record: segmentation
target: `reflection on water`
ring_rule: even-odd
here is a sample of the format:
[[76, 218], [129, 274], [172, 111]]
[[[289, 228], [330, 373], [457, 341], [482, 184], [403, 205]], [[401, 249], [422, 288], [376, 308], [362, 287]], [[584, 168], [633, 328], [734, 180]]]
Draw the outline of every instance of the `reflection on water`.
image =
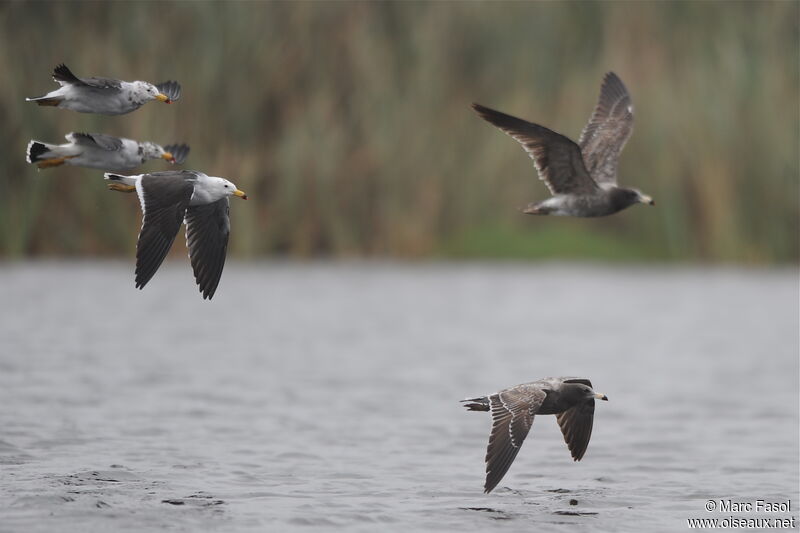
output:
[[[473, 264], [230, 264], [212, 303], [201, 300], [185, 263], [165, 264], [144, 291], [134, 290], [132, 267], [126, 263], [20, 263], [0, 267], [0, 524], [15, 531], [154, 529], [288, 530], [300, 526], [429, 530], [473, 530], [505, 522], [546, 531], [604, 530], [625, 531], [686, 529], [686, 517], [715, 517], [703, 509], [707, 499], [798, 501], [798, 277], [795, 271], [764, 271]], [[597, 408], [593, 437], [583, 462], [572, 462], [553, 416], [539, 416], [514, 465], [494, 494], [483, 495], [483, 460], [491, 417], [465, 411], [457, 401], [525, 381], [557, 375], [587, 376], [610, 400]]]

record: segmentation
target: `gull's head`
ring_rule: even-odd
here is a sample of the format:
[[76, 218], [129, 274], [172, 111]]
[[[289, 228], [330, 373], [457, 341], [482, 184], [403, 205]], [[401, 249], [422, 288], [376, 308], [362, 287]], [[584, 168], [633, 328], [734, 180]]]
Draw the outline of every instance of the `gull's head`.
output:
[[640, 191], [636, 190], [634, 191], [637, 195], [637, 202], [640, 203], [653, 206], [655, 205], [655, 203], [654, 199], [650, 196], [643, 193]]
[[590, 387], [582, 383], [565, 383], [567, 396], [572, 398], [573, 401], [596, 400], [594, 399], [608, 401], [607, 395], [597, 393]]
[[607, 401], [609, 400], [605, 394], [597, 393], [590, 387], [583, 385], [582, 387], [582, 391], [584, 398], [589, 399], [597, 399]]
[[144, 94], [147, 100], [157, 100], [168, 104], [172, 102], [168, 95], [162, 93], [156, 86], [151, 83], [142, 81], [137, 81], [133, 82], [135, 87], [140, 93]]
[[612, 200], [618, 209], [623, 209], [629, 206], [639, 203], [650, 205], [655, 205], [653, 198], [636, 189], [628, 188], [614, 188], [611, 192]]
[[629, 197], [629, 202], [631, 205], [635, 203], [640, 203], [653, 206], [655, 205], [653, 198], [643, 193], [637, 189], [630, 188], [628, 189], [620, 189], [625, 191]]
[[242, 191], [237, 188], [232, 182], [226, 179], [222, 178], [216, 178], [219, 180], [217, 183], [220, 190], [223, 196], [235, 196], [245, 200], [247, 199], [247, 195]]
[[144, 142], [139, 144], [142, 149], [142, 154], [143, 160], [155, 159], [160, 158], [174, 164], [176, 163], [176, 159], [172, 153], [166, 150], [161, 146], [152, 142]]

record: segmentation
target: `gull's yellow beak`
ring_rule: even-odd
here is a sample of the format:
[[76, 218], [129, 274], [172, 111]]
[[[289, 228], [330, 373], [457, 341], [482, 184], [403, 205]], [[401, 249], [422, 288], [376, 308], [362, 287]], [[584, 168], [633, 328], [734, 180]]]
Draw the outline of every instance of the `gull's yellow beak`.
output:
[[595, 398], [599, 399], [600, 400], [608, 401], [608, 400], [607, 396], [603, 394], [597, 393], [596, 395], [595, 393]]
[[171, 162], [169, 163], [175, 164], [176, 162], [175, 158], [171, 152], [166, 152], [161, 155], [161, 158], [165, 159], [165, 160]]
[[243, 191], [236, 189], [233, 193], [233, 195], [242, 198], [243, 200], [247, 200], [247, 195]]
[[159, 93], [156, 97], [157, 100], [168, 104], [172, 102], [171, 101], [170, 98], [166, 95], [162, 93]]
[[641, 203], [645, 203], [645, 204], [653, 206], [655, 205], [655, 201], [651, 197], [646, 195], [642, 195], [641, 199]]

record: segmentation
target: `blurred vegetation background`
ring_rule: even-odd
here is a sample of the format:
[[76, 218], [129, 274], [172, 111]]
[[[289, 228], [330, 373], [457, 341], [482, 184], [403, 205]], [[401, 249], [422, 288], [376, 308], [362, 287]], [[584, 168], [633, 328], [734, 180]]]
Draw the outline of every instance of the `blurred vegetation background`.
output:
[[[0, 69], [2, 73], [0, 179], [0, 257], [133, 255], [140, 221], [136, 197], [107, 192], [101, 171], [68, 167], [38, 171], [23, 160], [29, 139], [58, 143], [70, 131], [99, 132], [162, 143], [187, 142], [193, 148], [185, 167], [229, 178], [250, 195], [248, 202], [232, 201], [232, 254], [241, 258], [281, 255], [300, 257], [331, 256], [563, 258], [781, 263], [798, 261], [800, 2], [758, 2], [60, 2], [5, 2], [0, 5]], [[468, 106], [475, 101], [542, 124], [576, 139], [594, 107], [603, 73], [615, 70], [631, 91], [636, 109], [636, 129], [621, 158], [620, 183], [642, 189], [656, 199], [657, 207], [637, 206], [607, 219], [572, 219], [524, 216], [516, 209], [548, 194], [521, 147], [475, 115]], [[134, 113], [112, 118], [36, 106], [23, 101], [56, 88], [49, 74], [63, 61], [79, 76], [103, 76], [159, 82], [176, 78], [183, 86], [183, 99], [171, 106], [152, 102]], [[169, 165], [157, 160], [135, 172], [162, 170]], [[172, 253], [184, 255], [182, 243]]]

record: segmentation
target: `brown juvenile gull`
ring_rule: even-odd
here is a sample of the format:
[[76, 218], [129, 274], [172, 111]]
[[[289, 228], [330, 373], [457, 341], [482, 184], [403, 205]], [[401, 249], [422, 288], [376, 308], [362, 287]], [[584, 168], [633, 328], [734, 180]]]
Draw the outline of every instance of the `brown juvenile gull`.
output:
[[532, 158], [539, 175], [554, 196], [538, 203], [531, 203], [522, 211], [527, 214], [596, 217], [610, 215], [637, 203], [656, 205], [652, 198], [635, 189], [617, 187], [617, 170], [619, 156], [633, 129], [633, 107], [629, 93], [617, 75], [610, 71], [605, 75], [597, 105], [577, 144], [565, 136], [539, 125], [476, 104], [472, 106], [479, 115], [519, 142]]
[[65, 137], [69, 142], [65, 144], [51, 144], [33, 140], [28, 144], [26, 162], [37, 165], [39, 169], [59, 166], [63, 164], [108, 170], [129, 170], [139, 166], [149, 160], [161, 158], [174, 164], [184, 162], [190, 150], [187, 144], [162, 146], [148, 141], [142, 142], [96, 133], [82, 133], [70, 132]]
[[179, 99], [181, 92], [181, 86], [173, 80], [156, 85], [143, 81], [130, 82], [114, 79], [94, 77], [88, 78], [77, 78], [66, 65], [61, 64], [54, 69], [53, 78], [61, 87], [43, 96], [25, 99], [41, 106], [52, 106], [84, 113], [96, 113], [110, 115], [116, 115], [128, 113], [137, 109], [149, 101], [156, 100], [166, 103], [170, 103]]
[[574, 461], [580, 461], [586, 451], [592, 431], [595, 399], [607, 400], [607, 396], [593, 392], [590, 380], [583, 378], [545, 378], [534, 382], [518, 385], [487, 396], [463, 400], [467, 409], [474, 411], [492, 411], [493, 422], [486, 457], [486, 478], [484, 487], [486, 494], [494, 489], [509, 469], [530, 429], [535, 415], [555, 414], [563, 435]]
[[147, 174], [126, 176], [105, 172], [105, 179], [110, 180], [109, 189], [124, 192], [137, 192], [143, 213], [143, 219], [137, 245], [137, 258], [135, 276], [136, 288], [142, 289], [153, 276], [163, 261], [172, 245], [182, 222], [186, 224], [186, 239], [195, 278], [204, 299], [211, 299], [218, 285], [225, 262], [228, 239], [230, 234], [229, 197], [233, 195], [247, 200], [246, 194], [225, 178], [211, 177], [199, 171], [184, 170], [156, 172]]

